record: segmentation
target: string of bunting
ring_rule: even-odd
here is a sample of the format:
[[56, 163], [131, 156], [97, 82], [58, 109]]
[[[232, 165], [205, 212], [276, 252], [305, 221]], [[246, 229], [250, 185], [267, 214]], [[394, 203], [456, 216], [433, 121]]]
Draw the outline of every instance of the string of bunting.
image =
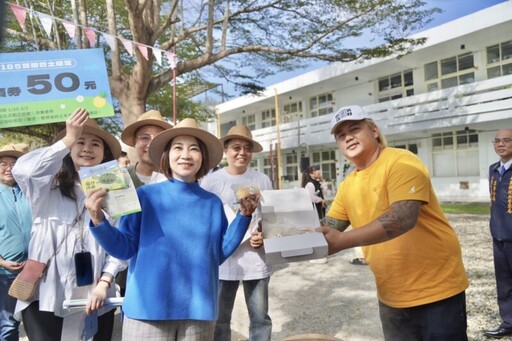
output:
[[105, 41], [114, 52], [116, 50], [115, 39], [119, 39], [129, 54], [133, 57], [134, 51], [134, 46], [136, 46], [146, 60], [149, 60], [149, 49], [151, 49], [156, 60], [159, 65], [162, 66], [162, 54], [167, 57], [171, 69], [175, 68], [178, 61], [176, 54], [156, 48], [155, 47], [132, 41], [120, 36], [116, 36], [106, 33], [97, 30], [89, 27], [85, 27], [60, 18], [55, 17], [11, 3], [8, 4], [15, 17], [22, 29], [25, 29], [25, 22], [27, 13], [32, 16], [34, 15], [38, 17], [48, 37], [51, 37], [53, 24], [53, 20], [60, 21], [64, 27], [70, 38], [74, 38], [76, 29], [77, 26], [82, 28], [92, 48], [96, 46], [96, 38], [98, 33], [103, 37]]

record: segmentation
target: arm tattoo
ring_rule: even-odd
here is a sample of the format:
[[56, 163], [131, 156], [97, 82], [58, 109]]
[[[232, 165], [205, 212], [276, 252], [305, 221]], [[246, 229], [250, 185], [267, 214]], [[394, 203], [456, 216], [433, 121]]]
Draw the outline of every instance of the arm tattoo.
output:
[[342, 232], [350, 225], [350, 221], [340, 220], [326, 216], [321, 220], [321, 224], [322, 226], [326, 226], [337, 230]]
[[382, 224], [389, 239], [395, 238], [412, 229], [416, 224], [419, 214], [419, 212], [422, 202], [413, 200], [407, 200], [405, 201], [400, 201], [392, 204], [389, 210], [378, 218], [378, 221]]

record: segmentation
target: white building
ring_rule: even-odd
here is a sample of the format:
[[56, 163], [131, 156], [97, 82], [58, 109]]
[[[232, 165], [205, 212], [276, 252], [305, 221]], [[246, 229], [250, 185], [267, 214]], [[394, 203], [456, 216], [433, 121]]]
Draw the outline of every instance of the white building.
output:
[[[336, 188], [343, 177], [345, 162], [329, 132], [329, 124], [332, 114], [340, 107], [351, 104], [361, 105], [377, 123], [386, 136], [391, 146], [407, 148], [417, 154], [429, 168], [436, 193], [441, 201], [488, 201], [488, 166], [498, 160], [491, 143], [497, 129], [501, 127], [512, 127], [512, 1], [508, 1], [419, 33], [417, 37], [428, 37], [427, 43], [410, 54], [401, 58], [388, 58], [364, 62], [336, 63], [268, 87], [262, 96], [243, 96], [216, 106], [220, 122], [211, 122], [210, 131], [222, 130], [220, 135], [225, 135], [232, 125], [243, 123], [250, 127], [256, 140], [264, 146], [264, 153], [254, 154], [254, 167], [272, 176], [276, 187], [286, 188], [299, 186], [301, 162], [320, 165], [324, 177]], [[278, 139], [281, 143], [281, 150], [276, 151]]]

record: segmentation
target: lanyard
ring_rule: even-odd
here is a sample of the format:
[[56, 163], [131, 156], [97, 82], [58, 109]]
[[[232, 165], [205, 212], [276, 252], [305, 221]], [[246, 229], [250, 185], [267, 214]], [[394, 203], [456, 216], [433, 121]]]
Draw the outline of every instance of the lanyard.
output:
[[86, 207], [84, 206], [81, 212], [79, 212], [78, 205], [77, 201], [75, 200], [77, 216], [76, 217], [72, 224], [73, 225], [78, 224], [79, 233], [80, 251], [81, 252], [85, 251], [84, 239], [83, 232], [83, 220], [85, 213]]

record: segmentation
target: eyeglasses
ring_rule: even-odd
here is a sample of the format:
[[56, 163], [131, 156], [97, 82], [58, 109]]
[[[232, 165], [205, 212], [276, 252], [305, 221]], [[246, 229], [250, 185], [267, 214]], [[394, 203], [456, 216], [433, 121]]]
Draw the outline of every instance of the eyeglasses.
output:
[[243, 149], [246, 153], [252, 153], [253, 151], [253, 147], [251, 146], [247, 146], [235, 145], [233, 146], [229, 146], [228, 148], [232, 150], [236, 153], [240, 153]]
[[149, 135], [144, 135], [146, 134], [142, 135], [136, 136], [136, 139], [141, 142], [146, 143], [146, 144], [151, 142], [153, 138], [153, 136]]
[[492, 144], [497, 145], [501, 143], [502, 141], [503, 143], [504, 144], [510, 144], [512, 142], [512, 138], [497, 138], [493, 140], [492, 139]]
[[10, 163], [6, 162], [0, 162], [0, 169], [4, 169], [4, 170], [8, 168], [9, 166], [12, 169], [15, 165], [15, 163], [13, 162]]

